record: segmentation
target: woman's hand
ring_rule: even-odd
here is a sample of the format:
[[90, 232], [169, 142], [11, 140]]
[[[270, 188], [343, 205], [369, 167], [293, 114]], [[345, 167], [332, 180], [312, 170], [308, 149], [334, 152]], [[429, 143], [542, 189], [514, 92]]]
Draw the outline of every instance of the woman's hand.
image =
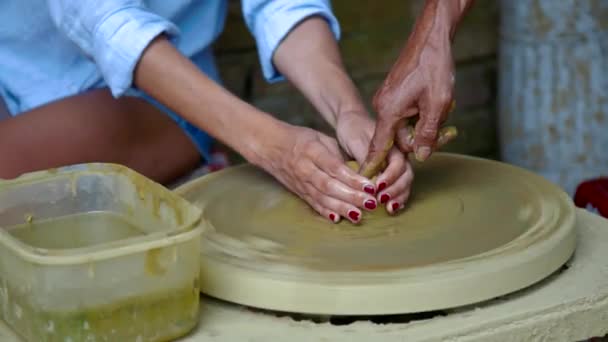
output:
[[376, 210], [377, 202], [373, 195], [375, 188], [371, 181], [359, 175], [347, 166], [336, 140], [314, 130], [285, 124], [282, 129], [273, 136], [273, 142], [267, 146], [254, 163], [267, 171], [289, 189], [303, 199], [321, 215], [336, 223], [343, 217], [347, 218], [354, 223], [358, 223], [362, 216], [361, 208], [368, 210]]
[[[393, 148], [388, 155], [387, 164], [386, 168], [376, 177], [375, 182], [377, 191], [376, 196], [379, 203], [386, 205], [386, 209], [388, 213], [393, 214], [403, 207], [409, 197], [414, 176], [413, 170], [406, 156], [395, 148]], [[374, 132], [375, 124], [365, 111], [362, 110], [358, 112], [342, 113], [338, 116], [336, 127], [336, 132], [339, 143], [345, 152], [360, 164], [362, 164], [366, 156], [370, 142]]]
[[[324, 20], [314, 17], [304, 21], [290, 33], [277, 49], [274, 60], [277, 67], [311, 102], [330, 125], [336, 129], [336, 134], [341, 146], [349, 156], [355, 159], [361, 164], [367, 154], [371, 139], [374, 133], [375, 123], [368, 117], [365, 107], [357, 89], [347, 73], [342, 62], [337, 44]], [[375, 192], [378, 201], [386, 205], [390, 214], [402, 207], [408, 196], [413, 174], [406, 157], [395, 150], [389, 156], [389, 166], [377, 177]]]

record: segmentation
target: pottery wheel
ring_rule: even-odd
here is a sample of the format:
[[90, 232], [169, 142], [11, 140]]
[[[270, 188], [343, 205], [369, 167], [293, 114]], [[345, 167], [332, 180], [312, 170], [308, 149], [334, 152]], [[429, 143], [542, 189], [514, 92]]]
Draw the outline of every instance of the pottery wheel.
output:
[[416, 174], [412, 196], [407, 207], [396, 217], [387, 216], [383, 208], [364, 214], [362, 223], [355, 225], [345, 220], [336, 225], [321, 217], [264, 172], [248, 164], [231, 168], [202, 177], [177, 189], [178, 193], [203, 209], [203, 224], [206, 230], [203, 237], [201, 291], [213, 297], [244, 305], [278, 311], [330, 315], [368, 315], [408, 313], [444, 309], [470, 304], [500, 296], [528, 286], [551, 274], [568, 260], [575, 248], [574, 207], [565, 193], [541, 177], [524, 170], [498, 162], [449, 154], [436, 154], [424, 164], [415, 164]]

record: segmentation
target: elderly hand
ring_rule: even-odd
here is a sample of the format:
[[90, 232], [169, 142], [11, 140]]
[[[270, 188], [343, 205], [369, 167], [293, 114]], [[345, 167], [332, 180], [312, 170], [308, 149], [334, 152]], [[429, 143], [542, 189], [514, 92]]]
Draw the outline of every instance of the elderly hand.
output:
[[[456, 24], [464, 12], [471, 4], [471, 0], [427, 0], [423, 11], [404, 49], [382, 85], [375, 95], [373, 103], [378, 117], [375, 133], [370, 145], [368, 155], [362, 169], [374, 170], [385, 158], [394, 144], [404, 153], [415, 152], [416, 158], [422, 161], [426, 160], [436, 148], [455, 137], [456, 133], [455, 128], [449, 128], [440, 132], [440, 127], [445, 121], [454, 104], [453, 100], [454, 76], [454, 64], [451, 49], [451, 41]], [[408, 126], [408, 119], [416, 117], [418, 120], [414, 129]]]
[[[410, 194], [411, 187], [414, 176], [412, 168], [406, 156], [396, 149], [392, 149], [389, 153], [386, 168], [379, 174], [375, 180], [376, 188], [376, 198], [381, 204], [385, 204], [388, 213], [393, 214], [403, 207]], [[366, 112], [362, 110], [359, 112], [341, 113], [338, 117], [336, 125], [336, 132], [338, 140], [341, 146], [346, 153], [360, 164], [362, 164], [366, 156], [370, 142], [374, 132], [375, 124]]]

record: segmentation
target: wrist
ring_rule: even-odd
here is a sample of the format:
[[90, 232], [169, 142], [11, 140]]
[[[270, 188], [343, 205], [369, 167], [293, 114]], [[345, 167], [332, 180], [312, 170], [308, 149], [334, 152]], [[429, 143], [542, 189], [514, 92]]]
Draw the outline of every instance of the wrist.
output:
[[[324, 75], [326, 75], [319, 88], [319, 94], [322, 101], [312, 101], [317, 109], [333, 128], [336, 128], [337, 123], [344, 117], [357, 116], [368, 116], [365, 105], [357, 87], [342, 66], [337, 65], [332, 68], [326, 69]], [[320, 102], [318, 105], [313, 102]]]
[[366, 112], [365, 106], [357, 88], [342, 65], [327, 59], [320, 58], [316, 63], [317, 67], [316, 71], [320, 76], [315, 84], [312, 88], [316, 89], [314, 93], [309, 94], [308, 98], [320, 114], [331, 127], [335, 128], [337, 123], [342, 115], [359, 115]]
[[277, 119], [268, 114], [263, 113], [264, 120], [256, 125], [255, 129], [249, 130], [248, 134], [244, 135], [239, 138], [239, 147], [235, 149], [250, 163], [259, 167], [265, 168], [264, 166], [277, 160], [291, 140], [292, 134], [290, 132], [293, 126]]
[[440, 20], [444, 20], [448, 25], [450, 40], [454, 37], [458, 26], [465, 14], [472, 5], [473, 0], [453, 0], [445, 1], [439, 0], [439, 6], [443, 8], [439, 9], [442, 16]]
[[413, 34], [414, 42], [423, 42], [430, 38], [435, 40], [440, 39], [446, 39], [451, 41], [455, 33], [458, 24], [462, 16], [472, 1], [470, 0], [426, 0], [421, 14], [417, 20]]
[[336, 115], [336, 121], [338, 122], [341, 120], [348, 120], [352, 118], [364, 118], [369, 119], [370, 117], [369, 113], [363, 105], [359, 106], [347, 107], [344, 109], [339, 111]]

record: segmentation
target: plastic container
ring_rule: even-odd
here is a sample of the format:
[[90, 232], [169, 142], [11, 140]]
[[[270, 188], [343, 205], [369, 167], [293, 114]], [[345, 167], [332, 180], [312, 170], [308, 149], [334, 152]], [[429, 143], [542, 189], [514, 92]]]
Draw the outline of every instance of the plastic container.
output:
[[12, 329], [27, 341], [43, 342], [48, 341], [166, 341], [188, 333], [198, 323], [200, 258], [200, 210], [163, 187], [124, 167], [111, 164], [85, 164], [50, 171], [31, 173], [11, 181], [0, 181], [0, 315]]

